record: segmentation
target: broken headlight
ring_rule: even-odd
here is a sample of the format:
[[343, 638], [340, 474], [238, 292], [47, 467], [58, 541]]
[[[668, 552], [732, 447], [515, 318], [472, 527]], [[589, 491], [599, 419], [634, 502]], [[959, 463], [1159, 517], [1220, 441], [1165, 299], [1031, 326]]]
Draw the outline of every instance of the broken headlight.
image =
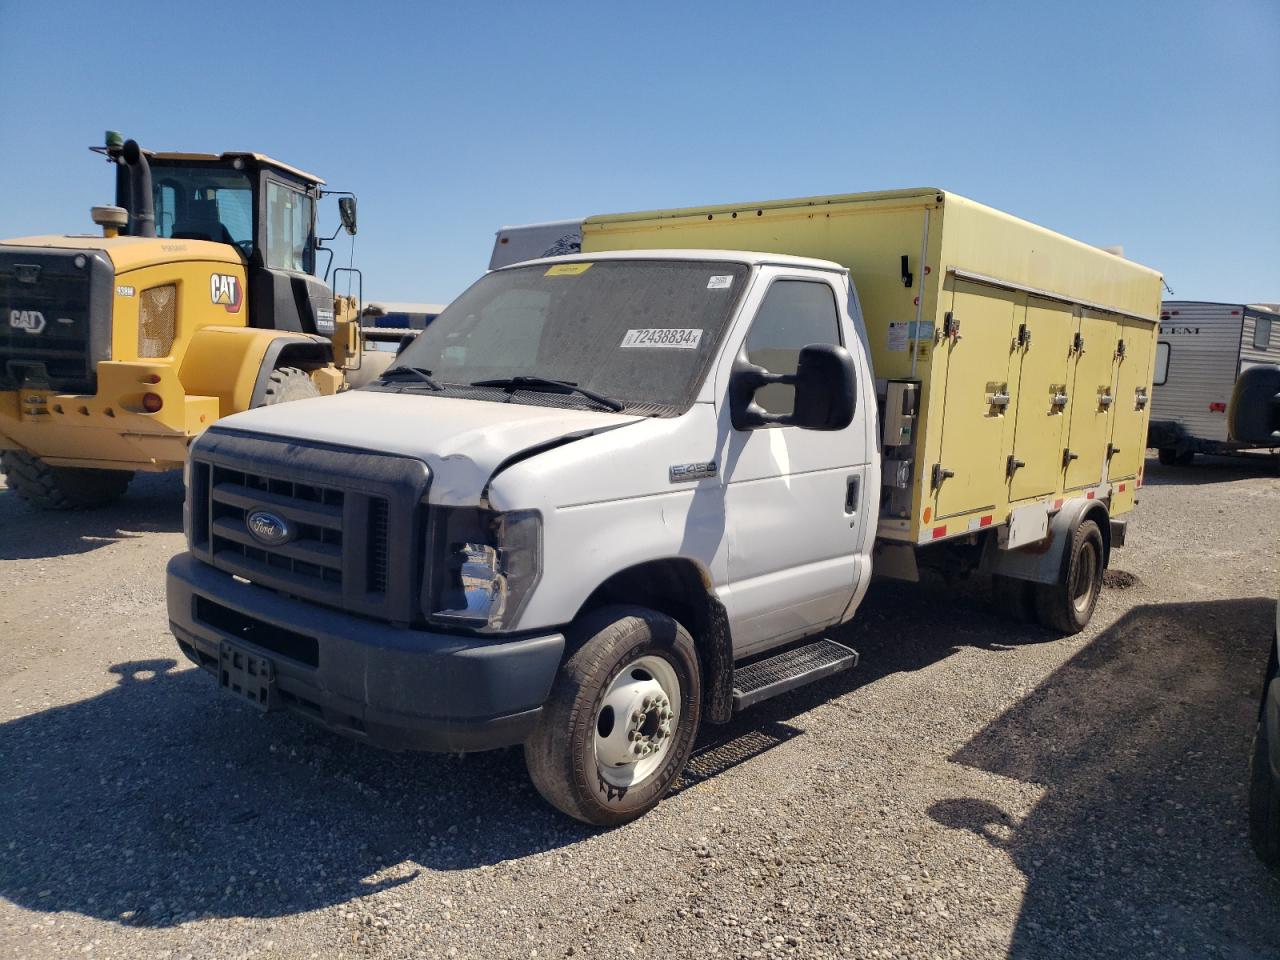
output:
[[430, 598], [429, 620], [439, 624], [495, 632], [514, 627], [539, 578], [541, 558], [541, 517], [535, 510], [498, 513], [466, 508], [441, 509], [432, 538], [432, 589], [426, 593]]

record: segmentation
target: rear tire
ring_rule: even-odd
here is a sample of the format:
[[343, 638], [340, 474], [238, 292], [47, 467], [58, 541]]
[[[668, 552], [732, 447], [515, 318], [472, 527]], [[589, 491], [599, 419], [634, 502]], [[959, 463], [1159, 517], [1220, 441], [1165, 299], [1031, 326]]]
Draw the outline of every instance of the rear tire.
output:
[[1100, 529], [1094, 520], [1086, 520], [1078, 524], [1064, 564], [1063, 574], [1057, 582], [1050, 584], [1037, 584], [1035, 588], [1035, 601], [1037, 617], [1042, 625], [1066, 635], [1073, 635], [1083, 630], [1091, 618], [1101, 589], [1103, 577], [1104, 543]]
[[0, 468], [4, 472], [8, 486], [33, 507], [43, 510], [73, 510], [97, 508], [113, 502], [123, 495], [134, 475], [132, 471], [111, 470], [92, 468], [72, 468], [51, 466], [41, 459], [23, 451], [7, 450], [0, 453]]
[[673, 619], [646, 608], [614, 606], [591, 613], [572, 630], [570, 654], [561, 667], [536, 729], [525, 745], [526, 766], [536, 789], [550, 804], [571, 817], [595, 826], [616, 826], [638, 818], [657, 805], [686, 766], [701, 718], [701, 675], [695, 646], [688, 632]]
[[1189, 466], [1195, 459], [1195, 450], [1180, 450], [1170, 447], [1158, 448], [1158, 457], [1160, 464], [1168, 466]]
[[306, 371], [295, 367], [282, 367], [271, 371], [260, 407], [316, 397], [321, 395], [319, 390]]
[[1035, 584], [1028, 581], [997, 574], [992, 576], [992, 603], [997, 613], [1020, 623], [1034, 623], [1038, 621], [1035, 600]]

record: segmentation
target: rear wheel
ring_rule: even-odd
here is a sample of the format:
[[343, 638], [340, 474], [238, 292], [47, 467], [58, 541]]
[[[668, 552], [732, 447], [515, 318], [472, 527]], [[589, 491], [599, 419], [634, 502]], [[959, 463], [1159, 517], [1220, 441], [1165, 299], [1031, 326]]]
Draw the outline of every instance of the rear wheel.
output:
[[1104, 545], [1100, 529], [1094, 520], [1084, 520], [1077, 527], [1065, 561], [1062, 575], [1056, 583], [1036, 585], [1035, 598], [1037, 617], [1042, 625], [1068, 635], [1080, 632], [1092, 617], [1103, 581]]
[[1195, 459], [1195, 450], [1181, 450], [1171, 447], [1163, 447], [1158, 449], [1158, 457], [1160, 464], [1168, 466], [1189, 466]]
[[525, 746], [526, 764], [533, 783], [546, 800], [567, 815], [592, 825], [613, 826], [633, 820], [656, 806], [680, 774], [690, 755], [700, 718], [701, 680], [694, 642], [685, 629], [666, 615], [638, 607], [610, 607], [588, 616], [574, 633], [579, 644], [561, 667], [536, 729]]
[[36, 508], [46, 510], [63, 510], [86, 509], [104, 506], [123, 495], [133, 476], [131, 471], [84, 468], [54, 467], [37, 457], [23, 451], [7, 450], [0, 453], [0, 466], [3, 470], [8, 485], [24, 500]]
[[298, 400], [314, 398], [321, 395], [319, 390], [306, 371], [295, 367], [282, 367], [271, 371], [260, 407]]

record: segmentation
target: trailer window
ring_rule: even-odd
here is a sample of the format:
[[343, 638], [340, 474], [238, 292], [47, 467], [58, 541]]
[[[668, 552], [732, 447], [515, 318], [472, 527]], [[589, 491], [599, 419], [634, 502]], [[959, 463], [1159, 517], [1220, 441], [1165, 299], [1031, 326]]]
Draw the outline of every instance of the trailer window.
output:
[[1255, 319], [1255, 326], [1253, 338], [1253, 346], [1257, 349], [1265, 350], [1269, 348], [1271, 336], [1272, 322], [1269, 318], [1263, 318], [1259, 317]]
[[1156, 344], [1156, 374], [1151, 381], [1157, 387], [1161, 387], [1169, 377], [1169, 345], [1162, 340]]
[[[747, 360], [775, 374], [794, 374], [797, 370], [800, 349], [811, 344], [841, 344], [838, 312], [832, 288], [828, 284], [811, 281], [779, 280], [771, 286], [754, 321], [746, 342]], [[755, 401], [769, 413], [788, 415], [794, 412], [794, 386], [771, 384], [757, 391]]]
[[1153, 383], [1155, 385], [1163, 385], [1167, 380], [1170, 350], [1170, 344], [1166, 342], [1158, 342], [1157, 345]]

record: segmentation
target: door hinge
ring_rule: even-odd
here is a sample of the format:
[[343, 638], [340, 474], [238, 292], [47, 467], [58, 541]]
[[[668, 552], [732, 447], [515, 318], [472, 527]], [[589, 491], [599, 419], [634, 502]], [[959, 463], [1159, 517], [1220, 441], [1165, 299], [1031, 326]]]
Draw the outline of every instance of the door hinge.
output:
[[942, 334], [943, 338], [952, 338], [959, 339], [960, 321], [952, 311], [947, 311], [944, 315], [944, 321], [942, 327]]
[[1123, 358], [1126, 353], [1126, 346], [1124, 338], [1117, 341], [1116, 356]]
[[1031, 331], [1025, 322], [1019, 325], [1017, 340], [1018, 347], [1029, 347], [1031, 340]]
[[1006, 472], [1008, 477], [1013, 477], [1018, 469], [1026, 466], [1026, 462], [1011, 455], [1007, 458]]
[[913, 275], [909, 268], [909, 262], [908, 255], [904, 254], [901, 257], [901, 277], [904, 287], [910, 288], [913, 283]]
[[1072, 352], [1082, 354], [1085, 350], [1085, 341], [1082, 335], [1078, 332], [1074, 334], [1072, 348]]
[[932, 486], [936, 489], [940, 487], [945, 479], [956, 476], [953, 470], [946, 469], [940, 464], [935, 464], [932, 469]]

